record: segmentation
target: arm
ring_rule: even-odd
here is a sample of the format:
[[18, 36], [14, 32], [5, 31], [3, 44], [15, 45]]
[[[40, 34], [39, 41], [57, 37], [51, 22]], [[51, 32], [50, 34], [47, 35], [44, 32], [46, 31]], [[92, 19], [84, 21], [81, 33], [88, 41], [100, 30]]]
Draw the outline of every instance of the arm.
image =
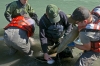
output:
[[68, 22], [68, 19], [65, 13], [63, 12], [61, 12], [62, 16], [61, 14], [62, 18], [64, 27], [65, 33], [64, 35], [66, 35], [70, 33], [72, 29], [72, 24]]
[[7, 21], [10, 22], [11, 22], [12, 18], [11, 17], [13, 9], [13, 6], [11, 2], [8, 7], [7, 5], [6, 7], [6, 11], [5, 9], [4, 15]]
[[81, 50], [87, 50], [87, 51], [91, 50], [91, 43], [89, 42], [90, 43], [86, 43], [82, 45], [80, 45], [74, 42], [72, 42], [67, 45], [67, 46], [71, 47], [75, 47]]
[[39, 25], [39, 22], [37, 14], [35, 12], [32, 7], [28, 4], [28, 12], [31, 18], [35, 20], [36, 24]]
[[81, 50], [87, 50], [87, 51], [91, 49], [91, 43], [89, 35], [88, 37], [87, 34], [84, 32], [80, 32], [79, 35], [80, 38], [82, 43], [84, 44], [82, 45], [80, 45], [76, 44], [76, 47]]
[[65, 35], [69, 34], [71, 32], [72, 28], [72, 23], [71, 25], [68, 21], [65, 27]]
[[40, 19], [39, 26], [39, 30], [40, 28], [39, 33], [41, 45], [44, 55], [44, 59], [47, 60], [51, 60], [52, 59], [48, 54], [48, 50], [47, 52], [48, 46], [47, 42], [48, 44], [47, 37], [45, 35], [45, 31], [46, 29], [44, 25], [44, 21], [43, 17], [46, 17], [44, 16]]
[[47, 43], [47, 39], [45, 35], [45, 28], [43, 23], [43, 19], [41, 19], [39, 23], [39, 34], [41, 45], [43, 52], [43, 53], [47, 53], [47, 45], [48, 47]]
[[77, 44], [74, 46], [81, 50], [87, 50], [87, 51], [91, 49], [91, 43], [86, 43], [88, 44], [79, 45]]

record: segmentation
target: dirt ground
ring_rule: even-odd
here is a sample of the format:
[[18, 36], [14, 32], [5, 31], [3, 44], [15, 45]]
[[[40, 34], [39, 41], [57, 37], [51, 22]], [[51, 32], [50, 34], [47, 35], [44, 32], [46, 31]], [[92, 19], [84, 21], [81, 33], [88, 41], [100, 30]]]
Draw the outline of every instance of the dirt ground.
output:
[[[55, 62], [55, 63], [50, 65], [49, 63], [48, 65], [46, 61], [43, 61], [35, 59], [35, 58], [40, 56], [41, 54], [41, 50], [40, 45], [37, 40], [37, 42], [35, 42], [35, 46], [33, 43], [32, 47], [34, 52], [33, 57], [27, 57], [22, 54], [23, 53], [18, 52], [14, 55], [12, 56], [8, 55], [9, 51], [9, 49], [3, 41], [0, 41], [0, 66], [62, 66], [60, 65], [65, 66], [73, 66], [73, 65], [75, 62], [77, 58], [74, 57], [74, 58], [63, 59], [62, 62], [60, 59], [59, 63], [56, 59]], [[74, 55], [75, 56], [79, 57], [78, 56], [77, 54], [81, 51], [77, 52], [77, 50]]]
[[[14, 55], [12, 56], [8, 55], [9, 49], [4, 42], [5, 41], [1, 41], [0, 39], [0, 66], [73, 66], [76, 61], [80, 55], [81, 55], [82, 51], [76, 48], [73, 49], [73, 54], [74, 58], [65, 58], [61, 60], [55, 60], [55, 63], [53, 64], [47, 64], [47, 62], [46, 61], [42, 61], [35, 58], [38, 57], [40, 57], [42, 53], [41, 54], [41, 49], [40, 45], [39, 40], [35, 40], [34, 43], [33, 45], [32, 43], [32, 48], [34, 52], [32, 57], [27, 57], [22, 54], [23, 53], [18, 52]], [[98, 61], [94, 63], [94, 66], [100, 66], [99, 64], [100, 60], [100, 58]], [[52, 55], [50, 56], [55, 57], [55, 54], [52, 54], [54, 55]]]

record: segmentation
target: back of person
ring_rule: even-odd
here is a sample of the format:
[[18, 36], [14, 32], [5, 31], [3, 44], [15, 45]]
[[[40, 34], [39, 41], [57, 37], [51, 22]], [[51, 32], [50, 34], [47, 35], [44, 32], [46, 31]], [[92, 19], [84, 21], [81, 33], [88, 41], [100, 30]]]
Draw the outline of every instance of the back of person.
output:
[[9, 54], [12, 55], [16, 53], [18, 51], [19, 51], [25, 54], [26, 55], [31, 55], [33, 51], [30, 49], [31, 45], [30, 46], [29, 37], [31, 37], [33, 35], [35, 28], [34, 27], [35, 21], [33, 19], [22, 16], [19, 16], [15, 18], [12, 20], [13, 21], [9, 23], [4, 29], [5, 29], [4, 36], [4, 40], [6, 43], [6, 44], [10, 49], [10, 50]]
[[[10, 27], [18, 27], [20, 29], [27, 31], [29, 37], [32, 35], [29, 35], [33, 33], [35, 28], [34, 27], [34, 23], [35, 25], [34, 20], [33, 20], [29, 18], [27, 16], [25, 21], [24, 17], [25, 18], [24, 16], [19, 16], [15, 18], [3, 29], [6, 29]], [[31, 22], [28, 22], [29, 21]]]

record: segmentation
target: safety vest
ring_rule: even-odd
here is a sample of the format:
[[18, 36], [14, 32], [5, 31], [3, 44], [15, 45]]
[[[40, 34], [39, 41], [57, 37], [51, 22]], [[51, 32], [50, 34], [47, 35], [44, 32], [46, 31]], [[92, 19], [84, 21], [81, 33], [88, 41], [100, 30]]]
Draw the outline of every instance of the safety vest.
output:
[[100, 41], [91, 41], [91, 50], [95, 52], [100, 52]]
[[91, 29], [100, 30], [100, 20], [97, 20], [97, 22], [91, 23], [86, 26], [86, 29]]
[[23, 16], [19, 16], [17, 17], [12, 19], [12, 21], [3, 29], [6, 29], [10, 27], [17, 27], [21, 29], [26, 31], [28, 36], [29, 37], [33, 35], [33, 29], [30, 23], [26, 21], [24, 17]]
[[[100, 30], [100, 20], [96, 20], [98, 21], [87, 25], [85, 28], [87, 29]], [[100, 41], [91, 41], [91, 50], [95, 52], [100, 52]]]
[[98, 6], [97, 6], [91, 11], [91, 15], [92, 14], [98, 17], [99, 19], [100, 17], [100, 5]]

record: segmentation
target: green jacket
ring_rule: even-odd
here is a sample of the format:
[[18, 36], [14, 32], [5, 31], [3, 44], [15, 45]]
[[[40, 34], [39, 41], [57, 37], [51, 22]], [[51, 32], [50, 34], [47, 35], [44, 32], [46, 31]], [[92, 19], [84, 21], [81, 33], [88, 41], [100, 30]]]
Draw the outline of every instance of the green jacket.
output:
[[24, 5], [22, 4], [21, 3], [19, 0], [18, 1], [14, 1], [9, 4], [8, 5], [6, 8], [4, 15], [7, 20], [7, 21], [11, 22], [12, 18], [16, 17], [20, 15], [28, 14], [31, 18], [35, 20], [38, 25], [39, 20], [38, 22], [38, 17], [34, 10], [33, 9], [30, 5], [29, 3], [28, 5], [28, 3]]

